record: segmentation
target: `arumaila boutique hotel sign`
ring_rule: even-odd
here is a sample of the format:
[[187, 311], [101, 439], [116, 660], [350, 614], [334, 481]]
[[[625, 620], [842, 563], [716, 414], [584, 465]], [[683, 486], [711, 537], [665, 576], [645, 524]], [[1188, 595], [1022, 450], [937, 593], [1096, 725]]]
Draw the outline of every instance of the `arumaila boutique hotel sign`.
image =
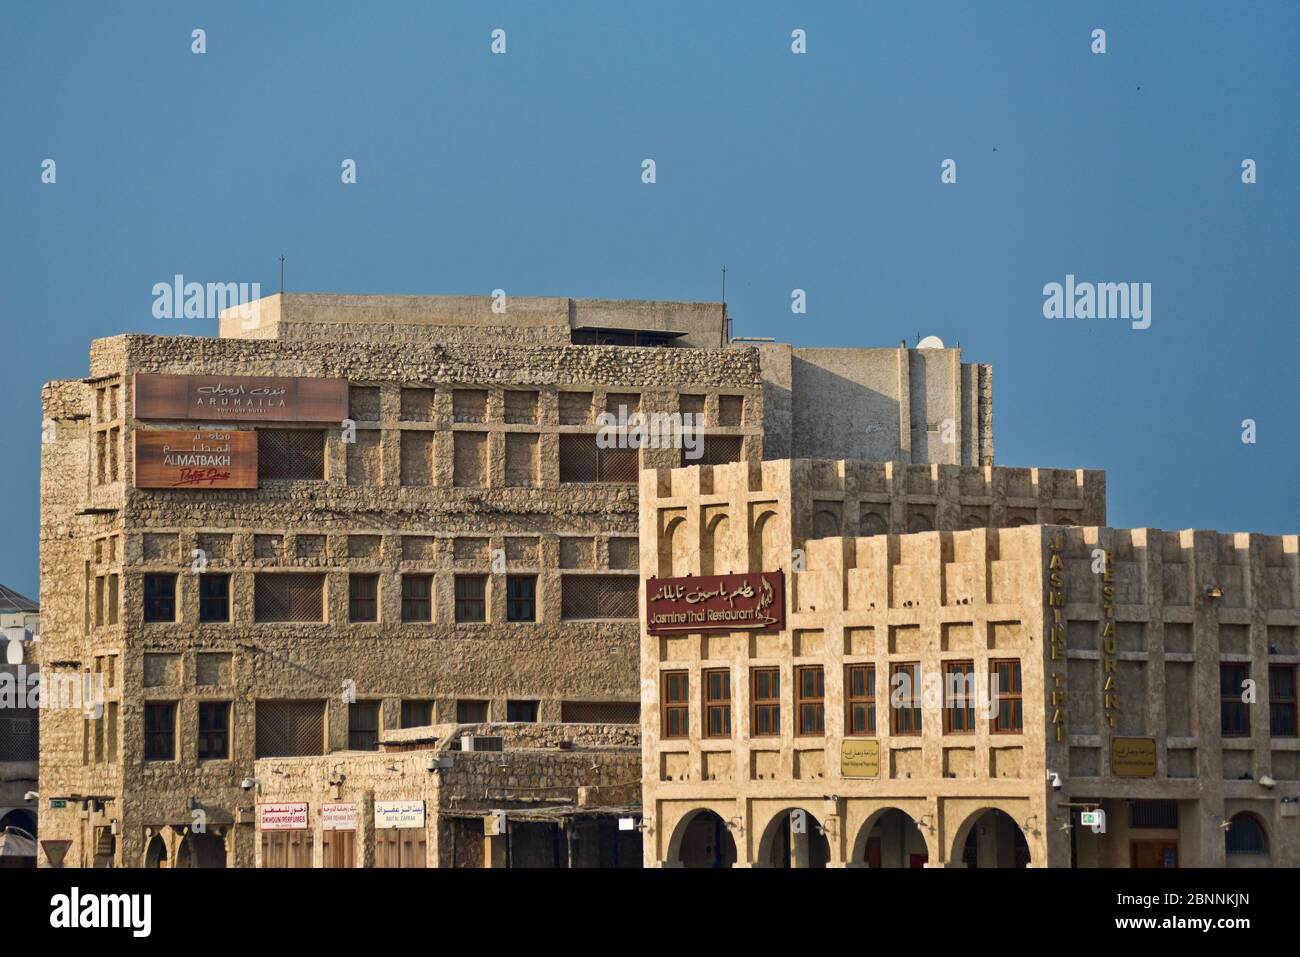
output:
[[348, 385], [345, 379], [271, 377], [166, 375], [138, 373], [134, 375], [134, 414], [136, 419], [159, 420], [315, 422], [339, 424], [348, 414]]
[[781, 630], [784, 626], [784, 577], [781, 571], [716, 576], [704, 576], [648, 580], [646, 584], [647, 630], [652, 634], [680, 631], [698, 632], [748, 630]]

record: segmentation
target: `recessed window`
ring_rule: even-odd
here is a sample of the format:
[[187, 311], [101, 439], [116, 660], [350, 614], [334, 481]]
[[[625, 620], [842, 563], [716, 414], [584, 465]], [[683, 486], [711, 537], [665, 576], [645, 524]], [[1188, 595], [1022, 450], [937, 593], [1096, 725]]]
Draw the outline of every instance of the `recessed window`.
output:
[[401, 704], [401, 712], [400, 719], [402, 728], [423, 727], [432, 724], [433, 704], [428, 700], [404, 700]]
[[919, 663], [899, 663], [891, 665], [890, 699], [891, 727], [891, 734], [899, 736], [920, 735], [922, 731], [921, 690], [918, 686]]
[[804, 736], [818, 736], [825, 734], [824, 717], [824, 670], [822, 666], [802, 666], [795, 668], [797, 729], [797, 734]]
[[561, 618], [568, 620], [636, 618], [638, 612], [637, 577], [630, 575], [575, 575], [562, 575], [561, 584]]
[[538, 722], [539, 702], [535, 700], [507, 700], [507, 722]]
[[324, 622], [324, 593], [325, 575], [312, 573], [269, 573], [255, 575], [254, 616], [257, 623], [293, 622]]
[[1250, 667], [1248, 663], [1221, 663], [1220, 668], [1221, 733], [1223, 737], [1248, 737], [1250, 733], [1249, 707], [1243, 699], [1243, 693], [1250, 676]]
[[255, 704], [256, 742], [256, 758], [321, 755], [325, 752], [325, 702], [320, 700], [303, 700], [269, 701], [258, 700]]
[[173, 574], [145, 574], [143, 584], [143, 614], [145, 622], [172, 622], [176, 620], [176, 586], [177, 576]]
[[407, 574], [402, 576], [402, 622], [430, 622], [432, 618], [432, 576], [427, 574]]
[[354, 622], [376, 622], [378, 618], [378, 598], [379, 578], [378, 574], [350, 574], [349, 579], [349, 621]]
[[201, 574], [199, 578], [199, 618], [201, 622], [228, 622], [230, 618], [230, 574]]
[[455, 580], [455, 618], [458, 623], [478, 623], [486, 621], [486, 576], [478, 575], [456, 575]]
[[230, 702], [200, 702], [198, 706], [198, 731], [197, 756], [199, 760], [224, 760], [229, 758], [230, 710]]
[[562, 434], [559, 438], [559, 461], [560, 481], [564, 483], [636, 483], [638, 476], [638, 448], [599, 448], [595, 434]]
[[177, 706], [175, 702], [146, 702], [144, 708], [144, 761], [174, 761], [176, 756], [175, 752], [176, 710]]
[[711, 738], [731, 738], [731, 692], [730, 671], [726, 669], [708, 669], [703, 671], [701, 676], [704, 692], [703, 708], [704, 716], [704, 736]]
[[507, 619], [513, 622], [531, 622], [536, 620], [536, 605], [535, 600], [536, 576], [507, 576]]
[[663, 673], [662, 679], [663, 699], [663, 718], [662, 737], [667, 738], [683, 738], [688, 736], [689, 720], [689, 686], [688, 673], [684, 671], [672, 671]]
[[974, 733], [974, 709], [975, 701], [973, 681], [974, 677], [974, 666], [972, 661], [946, 662], [944, 666], [944, 729], [946, 733]]
[[1273, 737], [1297, 737], [1297, 668], [1293, 665], [1276, 665], [1269, 668], [1270, 732]]
[[258, 443], [258, 480], [324, 480], [324, 459], [325, 429], [267, 429], [257, 429]]
[[1020, 660], [996, 660], [989, 663], [991, 675], [996, 681], [996, 694], [993, 699], [994, 713], [991, 729], [992, 733], [1020, 733], [1023, 729], [1023, 719], [1021, 669]]
[[464, 724], [486, 723], [488, 719], [488, 702], [484, 700], [457, 700], [457, 722]]
[[875, 666], [871, 664], [854, 664], [846, 666], [846, 706], [847, 710], [846, 733], [850, 736], [872, 736], [876, 735]]
[[358, 701], [348, 704], [348, 750], [377, 751], [379, 747], [380, 701]]
[[756, 736], [776, 736], [780, 734], [780, 671], [776, 668], [756, 668], [751, 671], [751, 735]]

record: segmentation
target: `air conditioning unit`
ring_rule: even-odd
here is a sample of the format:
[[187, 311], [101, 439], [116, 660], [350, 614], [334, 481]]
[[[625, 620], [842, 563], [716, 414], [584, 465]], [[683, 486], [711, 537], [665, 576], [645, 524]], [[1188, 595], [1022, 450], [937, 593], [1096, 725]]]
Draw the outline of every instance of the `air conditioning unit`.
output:
[[498, 735], [474, 735], [466, 734], [461, 737], [461, 751], [490, 752], [500, 752], [504, 750], [502, 737]]

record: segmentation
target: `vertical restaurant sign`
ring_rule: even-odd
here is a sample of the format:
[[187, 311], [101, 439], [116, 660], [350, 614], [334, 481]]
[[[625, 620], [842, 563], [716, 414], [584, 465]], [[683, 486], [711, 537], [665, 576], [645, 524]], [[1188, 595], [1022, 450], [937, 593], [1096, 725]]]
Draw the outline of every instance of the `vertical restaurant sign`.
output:
[[316, 378], [175, 375], [136, 373], [133, 377], [135, 419], [163, 420], [319, 422], [340, 423], [348, 414], [348, 383], [345, 379]]
[[249, 430], [152, 430], [134, 429], [134, 484], [136, 488], [151, 489], [182, 488], [253, 489], [258, 488], [257, 451], [257, 432]]
[[785, 593], [783, 572], [778, 570], [741, 574], [658, 579], [649, 579], [646, 584], [647, 629], [652, 634], [677, 631], [701, 632], [751, 629], [782, 630], [785, 623]]
[[376, 801], [374, 805], [374, 826], [378, 829], [409, 828], [425, 827], [425, 807], [422, 799], [412, 801]]
[[257, 805], [258, 830], [301, 830], [308, 828], [308, 803], [268, 803]]

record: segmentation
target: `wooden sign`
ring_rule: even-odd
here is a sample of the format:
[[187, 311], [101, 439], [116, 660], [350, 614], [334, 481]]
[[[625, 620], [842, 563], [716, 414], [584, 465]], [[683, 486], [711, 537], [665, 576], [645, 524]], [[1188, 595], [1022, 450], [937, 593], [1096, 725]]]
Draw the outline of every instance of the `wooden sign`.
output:
[[133, 377], [135, 418], [140, 419], [171, 420], [315, 422], [341, 423], [348, 415], [348, 382], [343, 379], [222, 376], [184, 376], [137, 373]]
[[652, 634], [680, 631], [701, 632], [753, 629], [780, 630], [784, 627], [784, 579], [781, 571], [741, 574], [661, 579], [650, 579], [646, 584], [647, 630]]
[[1151, 777], [1156, 774], [1157, 768], [1156, 742], [1153, 738], [1137, 737], [1113, 737], [1111, 741], [1111, 771], [1114, 776], [1125, 777]]
[[178, 488], [256, 489], [258, 485], [258, 448], [256, 432], [251, 430], [151, 430], [135, 429], [134, 434], [134, 487], [147, 489]]
[[878, 778], [880, 774], [880, 742], [875, 739], [847, 739], [842, 742], [841, 759], [841, 778]]

